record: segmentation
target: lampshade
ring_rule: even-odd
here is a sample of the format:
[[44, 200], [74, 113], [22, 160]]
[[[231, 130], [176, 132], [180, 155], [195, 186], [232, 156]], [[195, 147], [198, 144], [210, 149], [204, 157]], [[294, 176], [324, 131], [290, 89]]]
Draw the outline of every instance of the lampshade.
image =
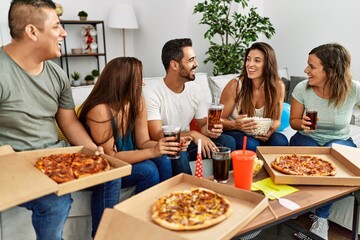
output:
[[110, 28], [127, 29], [136, 29], [139, 27], [137, 21], [134, 9], [132, 5], [123, 3], [117, 3], [112, 9], [109, 16], [108, 21], [108, 25]]

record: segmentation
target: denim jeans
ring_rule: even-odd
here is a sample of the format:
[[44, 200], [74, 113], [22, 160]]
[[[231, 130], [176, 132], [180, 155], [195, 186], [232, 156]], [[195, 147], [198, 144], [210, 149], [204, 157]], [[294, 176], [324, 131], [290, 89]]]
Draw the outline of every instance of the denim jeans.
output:
[[132, 164], [132, 168], [131, 175], [122, 178], [122, 188], [132, 187], [136, 185], [135, 193], [139, 193], [159, 183], [160, 182], [172, 177], [172, 168], [170, 159], [168, 159], [166, 155], [162, 155], [164, 156], [143, 161], [138, 163]]
[[[290, 140], [290, 146], [321, 146], [320, 144], [312, 138], [309, 136], [300, 134], [299, 132], [295, 132], [297, 133], [293, 135]], [[335, 140], [337, 139], [328, 142], [323, 145], [322, 146], [329, 147], [331, 147], [333, 143], [334, 144], [338, 144], [347, 146], [352, 147], [357, 147], [354, 143], [351, 137], [346, 140]]]
[[[319, 143], [309, 136], [303, 135], [298, 132], [297, 132], [291, 137], [290, 142], [290, 146], [321, 146]], [[315, 210], [315, 212], [316, 216], [321, 217], [326, 219], [329, 217], [330, 209], [332, 205], [332, 203], [328, 204], [326, 204], [326, 205]], [[353, 142], [352, 138], [350, 138], [346, 140], [334, 140], [330, 141], [323, 145], [323, 146], [327, 147], [331, 147], [334, 143], [352, 147], [357, 147]]]
[[253, 136], [247, 134], [241, 131], [235, 130], [231, 130], [233, 131], [224, 131], [224, 134], [226, 134], [231, 136], [235, 139], [236, 143], [236, 149], [241, 150], [243, 147], [243, 140], [244, 136], [247, 136], [247, 140], [246, 149], [249, 150], [256, 152], [256, 147], [259, 146], [288, 146], [288, 141], [286, 136], [281, 133], [277, 132], [275, 132], [271, 135], [267, 141], [262, 141], [253, 137]]
[[62, 238], [63, 228], [69, 213], [72, 201], [73, 201], [70, 194], [67, 194], [62, 196], [58, 196], [54, 194], [50, 194], [32, 201], [25, 203], [19, 206], [25, 207], [32, 212], [32, 223], [36, 233], [36, 239], [39, 240], [61, 240]]
[[106, 208], [113, 208], [113, 206], [119, 203], [120, 199], [121, 179], [116, 179], [111, 181], [91, 187], [86, 190], [92, 191], [91, 202], [92, 225], [92, 237], [94, 237], [100, 222], [103, 213]]
[[191, 175], [192, 175], [188, 157], [188, 153], [185, 151], [180, 151], [180, 158], [178, 159], [173, 159], [171, 160], [172, 166], [172, 172], [173, 176], [175, 176], [181, 173], [185, 173]]
[[[197, 157], [197, 145], [193, 142], [192, 141], [188, 147], [187, 152], [180, 152], [180, 158], [175, 160], [172, 160], [173, 174], [174, 175], [176, 175], [180, 173], [186, 173], [191, 175], [192, 174], [190, 166], [189, 161], [195, 161]], [[215, 139], [210, 139], [218, 146], [230, 147], [231, 151], [235, 150], [235, 148], [236, 144], [234, 138], [230, 136], [222, 134], [221, 136]]]

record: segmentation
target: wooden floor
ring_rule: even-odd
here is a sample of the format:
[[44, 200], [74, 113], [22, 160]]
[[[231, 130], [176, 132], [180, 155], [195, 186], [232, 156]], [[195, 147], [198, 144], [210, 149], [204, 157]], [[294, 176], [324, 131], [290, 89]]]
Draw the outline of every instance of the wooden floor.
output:
[[[259, 235], [251, 240], [292, 240], [299, 239], [293, 236], [298, 232], [296, 229], [292, 228], [286, 224], [281, 224], [281, 226], [276, 226], [262, 231]], [[351, 231], [336, 224], [332, 222], [329, 222], [329, 240], [351, 240]], [[312, 222], [309, 216], [310, 212], [290, 221], [306, 229], [310, 229]], [[308, 240], [312, 240], [309, 237]]]

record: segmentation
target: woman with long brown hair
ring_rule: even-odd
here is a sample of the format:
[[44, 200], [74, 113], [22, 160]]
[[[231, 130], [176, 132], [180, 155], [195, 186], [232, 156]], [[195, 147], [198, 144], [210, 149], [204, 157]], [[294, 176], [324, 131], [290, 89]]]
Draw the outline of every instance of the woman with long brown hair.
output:
[[179, 143], [165, 140], [173, 140], [174, 137], [169, 137], [154, 141], [150, 140], [148, 130], [146, 105], [142, 93], [143, 78], [142, 73], [142, 63], [138, 59], [131, 57], [120, 57], [112, 60], [106, 65], [88, 98], [81, 107], [80, 120], [84, 125], [88, 131], [94, 142], [103, 147], [106, 154], [116, 157], [133, 165], [131, 175], [122, 178], [122, 188], [136, 186], [136, 194], [154, 185], [171, 177], [172, 173], [171, 163], [165, 154], [173, 154], [180, 149]]
[[[230, 80], [222, 92], [220, 102], [224, 104], [223, 117], [224, 134], [232, 135], [236, 141], [236, 149], [242, 149], [244, 136], [248, 136], [247, 147], [248, 150], [256, 151], [256, 147], [260, 145], [275, 146], [284, 146], [288, 145], [288, 140], [283, 134], [276, 132], [280, 125], [280, 120], [285, 92], [285, 88], [283, 83], [278, 75], [277, 63], [275, 53], [273, 49], [269, 44], [262, 42], [257, 42], [247, 49], [241, 74], [238, 78]], [[267, 134], [251, 136], [250, 132], [258, 127], [254, 120], [247, 117], [258, 117], [271, 118], [273, 122]]]

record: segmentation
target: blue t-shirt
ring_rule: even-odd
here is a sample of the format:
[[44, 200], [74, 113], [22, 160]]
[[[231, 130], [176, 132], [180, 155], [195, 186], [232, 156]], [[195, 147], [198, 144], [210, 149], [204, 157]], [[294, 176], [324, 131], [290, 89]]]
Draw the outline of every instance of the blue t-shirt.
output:
[[292, 97], [305, 106], [305, 109], [313, 109], [317, 111], [319, 120], [317, 124], [317, 128], [314, 132], [308, 133], [304, 133], [304, 131], [298, 131], [304, 135], [309, 135], [321, 145], [323, 145], [332, 140], [345, 140], [350, 137], [349, 133], [350, 133], [349, 127], [352, 115], [352, 110], [354, 106], [360, 106], [360, 83], [356, 81], [352, 81], [350, 90], [343, 104], [339, 107], [335, 108], [333, 103], [329, 105], [329, 100], [319, 97], [312, 88], [307, 89], [308, 80], [305, 80], [296, 85], [292, 94]]

